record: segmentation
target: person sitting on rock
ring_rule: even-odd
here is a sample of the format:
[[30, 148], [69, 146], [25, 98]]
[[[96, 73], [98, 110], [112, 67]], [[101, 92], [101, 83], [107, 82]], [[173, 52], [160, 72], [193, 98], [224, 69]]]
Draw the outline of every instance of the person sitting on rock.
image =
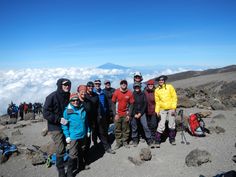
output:
[[155, 106], [155, 110], [156, 114], [160, 117], [160, 121], [158, 124], [157, 132], [156, 133], [157, 147], [160, 147], [157, 145], [160, 145], [161, 141], [161, 136], [165, 129], [165, 125], [166, 121], [168, 121], [169, 133], [169, 140], [172, 145], [176, 145], [175, 140], [176, 133], [175, 126], [176, 126], [175, 121], [176, 113], [177, 101], [177, 97], [176, 92], [174, 88], [171, 84], [166, 84], [166, 80], [169, 78], [163, 74], [156, 79], [157, 80], [159, 85], [155, 90], [155, 101], [156, 105]]

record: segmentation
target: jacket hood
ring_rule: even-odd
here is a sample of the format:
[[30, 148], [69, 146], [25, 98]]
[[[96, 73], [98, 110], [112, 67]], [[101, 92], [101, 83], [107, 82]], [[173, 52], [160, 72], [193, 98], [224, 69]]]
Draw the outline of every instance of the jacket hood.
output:
[[61, 92], [60, 93], [64, 92], [62, 89], [62, 83], [65, 82], [69, 82], [67, 83], [71, 85], [71, 81], [69, 79], [63, 78], [61, 78], [57, 80], [57, 91]]

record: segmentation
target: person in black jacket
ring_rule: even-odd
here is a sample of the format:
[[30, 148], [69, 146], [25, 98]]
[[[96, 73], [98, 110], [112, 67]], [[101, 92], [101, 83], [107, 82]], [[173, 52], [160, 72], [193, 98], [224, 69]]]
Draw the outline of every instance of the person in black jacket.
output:
[[138, 145], [139, 141], [139, 137], [138, 126], [141, 125], [144, 131], [146, 140], [148, 145], [151, 146], [152, 144], [151, 133], [148, 127], [147, 123], [146, 114], [145, 114], [147, 106], [147, 102], [145, 94], [141, 90], [141, 84], [136, 82], [133, 86], [134, 90], [133, 94], [135, 102], [134, 103], [131, 115], [131, 127], [132, 131], [131, 136], [133, 142], [133, 146], [135, 147]]
[[43, 115], [46, 120], [47, 120], [48, 124], [48, 131], [50, 131], [53, 140], [56, 146], [56, 158], [57, 158], [56, 162], [56, 166], [58, 170], [59, 177], [66, 177], [63, 157], [66, 149], [66, 142], [65, 137], [62, 131], [61, 124], [65, 125], [69, 122], [67, 120], [63, 118], [63, 112], [66, 106], [68, 105], [69, 101], [71, 85], [71, 81], [67, 79], [63, 78], [62, 78], [57, 81], [57, 90], [48, 95], [46, 98], [43, 109]]
[[105, 88], [103, 90], [106, 96], [108, 101], [109, 111], [109, 122], [110, 124], [114, 122], [113, 121], [115, 115], [113, 115], [113, 111], [111, 110], [113, 110], [112, 105], [113, 107], [112, 100], [112, 96], [115, 90], [112, 86], [111, 88], [111, 82], [109, 80], [105, 80], [104, 82]]
[[99, 99], [97, 94], [93, 92], [94, 84], [92, 81], [89, 81], [87, 84], [87, 92], [85, 96], [85, 99], [88, 100], [88, 101], [90, 105], [90, 111], [88, 113], [88, 120], [89, 126], [91, 129], [92, 135], [91, 135], [94, 146], [97, 146], [98, 129], [97, 120], [99, 103]]

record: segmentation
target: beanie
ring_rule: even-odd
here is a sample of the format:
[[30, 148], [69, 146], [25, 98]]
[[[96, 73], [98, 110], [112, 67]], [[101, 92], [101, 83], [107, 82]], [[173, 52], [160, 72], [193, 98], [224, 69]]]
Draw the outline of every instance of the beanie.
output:
[[79, 99], [78, 94], [76, 93], [71, 93], [70, 96], [70, 101], [74, 99]]
[[77, 88], [77, 92], [79, 92], [83, 90], [84, 90], [86, 93], [87, 89], [86, 85], [79, 85]]
[[147, 85], [154, 85], [154, 80], [149, 80], [147, 83]]

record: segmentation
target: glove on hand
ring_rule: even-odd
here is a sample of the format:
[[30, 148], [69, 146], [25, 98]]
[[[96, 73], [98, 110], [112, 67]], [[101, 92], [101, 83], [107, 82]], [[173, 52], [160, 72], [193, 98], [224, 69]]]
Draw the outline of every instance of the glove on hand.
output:
[[68, 119], [67, 121], [66, 119], [62, 117], [60, 121], [60, 122], [62, 125], [66, 125], [68, 123]]
[[71, 140], [70, 137], [66, 138], [67, 145], [68, 144], [72, 141]]

